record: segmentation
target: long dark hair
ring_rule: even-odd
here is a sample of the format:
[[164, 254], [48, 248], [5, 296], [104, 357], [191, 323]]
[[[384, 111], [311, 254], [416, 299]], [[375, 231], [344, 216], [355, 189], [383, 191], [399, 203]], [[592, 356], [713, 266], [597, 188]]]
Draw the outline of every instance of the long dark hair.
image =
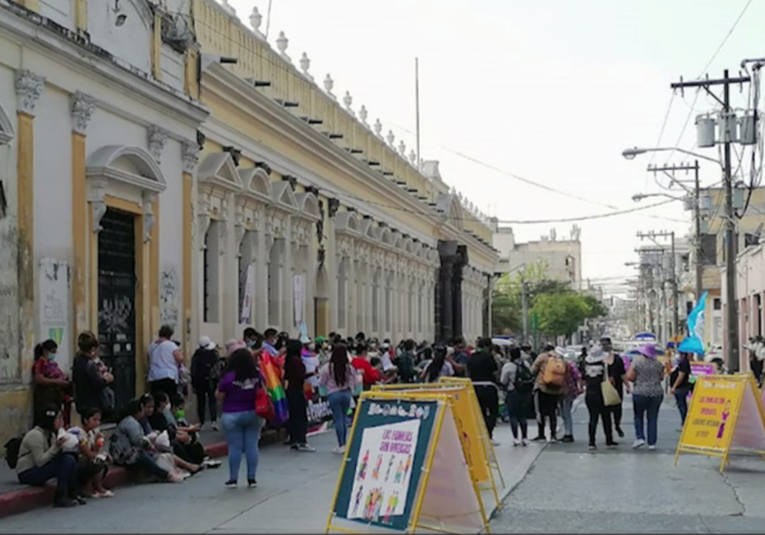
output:
[[428, 366], [426, 374], [428, 382], [435, 382], [438, 378], [440, 373], [444, 367], [446, 354], [446, 348], [443, 346], [437, 346], [435, 349], [433, 358]]
[[50, 353], [56, 353], [58, 346], [54, 340], [49, 339], [45, 341], [36, 345], [34, 349], [34, 359], [37, 360], [42, 357], [46, 351]]
[[295, 339], [289, 339], [286, 343], [286, 361], [288, 362], [296, 358], [302, 358], [302, 349], [303, 345], [299, 340]]
[[258, 377], [258, 373], [252, 354], [248, 348], [242, 348], [233, 352], [228, 358], [226, 372], [234, 371], [236, 381], [242, 382], [250, 379], [254, 379]]
[[510, 361], [514, 362], [522, 358], [521, 350], [518, 346], [514, 346], [509, 349], [509, 353]]
[[62, 413], [60, 408], [57, 404], [46, 403], [38, 409], [35, 415], [35, 424], [45, 431], [49, 433], [55, 432], [55, 419]]
[[347, 367], [349, 366], [348, 357], [348, 352], [347, 347], [343, 344], [336, 344], [333, 348], [330, 360], [330, 365], [334, 376], [335, 382], [338, 386], [344, 386], [347, 382]]

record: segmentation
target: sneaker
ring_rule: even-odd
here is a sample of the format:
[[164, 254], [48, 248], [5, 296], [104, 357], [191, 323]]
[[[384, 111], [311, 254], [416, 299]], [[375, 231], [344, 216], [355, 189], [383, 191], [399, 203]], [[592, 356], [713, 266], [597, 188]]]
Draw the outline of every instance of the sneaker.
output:
[[56, 508], [69, 508], [76, 507], [77, 503], [75, 500], [67, 498], [61, 498], [63, 499], [56, 500], [53, 505]]
[[332, 453], [336, 454], [341, 455], [345, 453], [345, 447], [343, 446], [340, 446], [333, 448]]
[[566, 443], [573, 443], [574, 441], [574, 437], [571, 435], [566, 435], [562, 438], [561, 442]]
[[217, 421], [213, 421], [211, 425], [212, 430], [215, 431], [219, 431], [219, 427]]
[[614, 449], [620, 444], [616, 442], [611, 442], [613, 443], [607, 444], [607, 448], [610, 449]]
[[516, 447], [520, 445], [521, 444], [521, 440], [516, 438], [514, 439], [513, 440], [513, 446]]
[[634, 450], [640, 448], [646, 444], [645, 440], [642, 439], [638, 439], [634, 441], [632, 446]]
[[592, 451], [597, 450], [597, 446], [594, 444], [590, 444], [588, 447], [589, 450]]
[[546, 440], [546, 439], [544, 435], [540, 435], [531, 440], [534, 442], [545, 442]]
[[316, 451], [314, 447], [313, 447], [308, 444], [301, 444], [297, 446], [297, 450], [303, 452], [314, 452]]
[[235, 480], [227, 480], [224, 485], [226, 488], [233, 489], [237, 487], [237, 481]]
[[491, 442], [494, 447], [498, 447], [502, 444], [499, 441], [492, 439]]
[[553, 444], [558, 443], [558, 441], [556, 437], [552, 437], [546, 442], [549, 444]]
[[86, 499], [82, 496], [78, 496], [74, 498], [74, 501], [79, 505], [86, 505], [87, 503]]
[[649, 445], [648, 448], [650, 450], [656, 450], [656, 446], [654, 445]]
[[212, 469], [219, 468], [222, 464], [222, 462], [218, 460], [210, 459], [206, 459], [202, 464], [204, 467]]
[[257, 483], [256, 479], [249, 479], [248, 477], [248, 488], [255, 488], [257, 487]]
[[527, 438], [523, 438], [521, 442], [524, 447], [528, 446], [530, 442]]

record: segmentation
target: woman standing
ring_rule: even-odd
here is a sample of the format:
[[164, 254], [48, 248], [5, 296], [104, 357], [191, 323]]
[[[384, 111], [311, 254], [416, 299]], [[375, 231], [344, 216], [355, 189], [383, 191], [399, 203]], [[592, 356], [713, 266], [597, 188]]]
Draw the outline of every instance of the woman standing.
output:
[[230, 475], [224, 486], [228, 488], [236, 488], [242, 455], [244, 452], [247, 462], [247, 471], [248, 487], [253, 488], [257, 486], [256, 477], [259, 453], [258, 445], [261, 431], [264, 421], [255, 413], [256, 390], [264, 387], [250, 350], [246, 348], [239, 348], [230, 355], [226, 372], [221, 378], [215, 396], [221, 404], [222, 413], [221, 420], [228, 446]]
[[85, 331], [80, 334], [78, 338], [79, 351], [74, 360], [72, 371], [72, 375], [75, 391], [75, 402], [78, 413], [85, 408], [94, 408], [108, 411], [112, 407], [105, 407], [105, 392], [108, 392], [108, 386], [115, 380], [111, 373], [102, 371], [98, 361], [99, 340], [91, 331]]
[[316, 450], [307, 443], [307, 433], [308, 427], [307, 410], [308, 406], [304, 387], [306, 379], [315, 374], [306, 372], [306, 367], [302, 355], [302, 344], [299, 340], [289, 339], [286, 344], [285, 378], [286, 386], [286, 395], [289, 407], [289, 419], [288, 423], [290, 440], [289, 445], [293, 450], [307, 452], [314, 452]]
[[589, 414], [589, 450], [597, 450], [595, 439], [599, 420], [602, 419], [606, 440], [607, 447], [612, 448], [619, 444], [613, 441], [612, 424], [609, 409], [605, 404], [602, 389], [602, 384], [606, 378], [606, 359], [607, 355], [601, 348], [596, 346], [585, 359], [584, 370], [584, 380], [586, 384], [585, 401]]
[[670, 391], [675, 397], [677, 405], [681, 418], [682, 425], [684, 425], [688, 409], [687, 398], [691, 388], [690, 378], [691, 374], [691, 370], [689, 357], [689, 353], [684, 353], [680, 352], [679, 361], [676, 367], [672, 372], [670, 376], [670, 382], [672, 386]]
[[37, 345], [34, 350], [35, 361], [33, 367], [34, 384], [34, 412], [46, 405], [53, 404], [63, 408], [63, 418], [65, 428], [70, 422], [71, 398], [71, 382], [55, 360], [58, 347], [54, 340], [50, 339]]
[[623, 409], [622, 405], [624, 397], [624, 391], [630, 392], [629, 384], [626, 379], [626, 368], [623, 359], [613, 352], [610, 338], [605, 337], [601, 339], [601, 347], [607, 353], [606, 362], [609, 380], [618, 392], [620, 401], [618, 404], [608, 407], [609, 417], [613, 418], [613, 422], [614, 428], [620, 437], [625, 437], [624, 433], [621, 427], [621, 423], [623, 414]]
[[204, 430], [206, 410], [208, 408], [213, 431], [218, 431], [218, 408], [214, 393], [217, 385], [212, 382], [212, 371], [220, 359], [216, 345], [208, 336], [201, 336], [199, 346], [192, 357], [191, 364], [191, 384], [197, 399], [197, 409], [200, 428]]
[[647, 415], [647, 438], [648, 448], [654, 451], [656, 447], [658, 424], [658, 416], [663, 397], [662, 383], [664, 376], [664, 365], [656, 359], [657, 353], [654, 344], [646, 344], [639, 349], [640, 355], [633, 361], [627, 374], [627, 379], [633, 382], [633, 398], [635, 433], [636, 439], [632, 447], [636, 449], [646, 444], [646, 436], [644, 424], [644, 415]]
[[348, 348], [342, 344], [336, 344], [333, 348], [330, 362], [321, 369], [319, 381], [320, 386], [326, 389], [328, 400], [333, 416], [334, 425], [337, 437], [338, 446], [333, 449], [333, 453], [340, 454], [345, 453], [347, 430], [346, 419], [353, 393], [359, 380], [355, 370], [348, 360]]
[[450, 377], [454, 375], [454, 368], [446, 359], [447, 350], [445, 346], [440, 345], [435, 347], [433, 359], [428, 362], [419, 377], [429, 383], [437, 382], [440, 377]]
[[527, 429], [527, 415], [532, 402], [534, 379], [528, 362], [522, 358], [521, 349], [513, 346], [510, 350], [510, 361], [503, 366], [501, 373], [500, 381], [506, 390], [506, 404], [513, 436], [513, 445], [517, 446], [521, 444], [526, 447], [529, 443]]

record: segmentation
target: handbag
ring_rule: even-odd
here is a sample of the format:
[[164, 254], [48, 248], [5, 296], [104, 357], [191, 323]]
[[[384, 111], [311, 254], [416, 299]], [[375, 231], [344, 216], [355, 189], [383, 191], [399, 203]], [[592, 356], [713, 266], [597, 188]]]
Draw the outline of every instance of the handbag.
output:
[[607, 407], [617, 405], [621, 403], [621, 399], [618, 392], [609, 380], [608, 371], [608, 365], [604, 363], [604, 380], [601, 384], [601, 389], [605, 406]]
[[274, 420], [275, 416], [275, 409], [266, 388], [261, 385], [256, 389], [255, 410], [257, 415], [269, 422]]

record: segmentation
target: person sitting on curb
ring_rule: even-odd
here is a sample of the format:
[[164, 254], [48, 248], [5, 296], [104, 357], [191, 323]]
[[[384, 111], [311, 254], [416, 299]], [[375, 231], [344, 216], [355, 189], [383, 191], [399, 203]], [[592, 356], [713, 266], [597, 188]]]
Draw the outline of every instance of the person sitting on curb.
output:
[[39, 408], [39, 412], [36, 416], [37, 425], [27, 432], [23, 438], [19, 449], [16, 470], [19, 482], [26, 485], [37, 486], [43, 486], [49, 480], [55, 478], [57, 482], [54, 498], [54, 507], [71, 507], [84, 504], [85, 500], [77, 495], [77, 470], [75, 457], [64, 454], [62, 447], [69, 437], [65, 436], [57, 438], [57, 434], [63, 427], [63, 417], [57, 405], [47, 404]]
[[99, 428], [101, 424], [102, 413], [98, 408], [81, 408], [82, 423], [80, 427], [69, 428], [69, 433], [75, 435], [79, 440], [77, 448], [77, 482], [84, 495], [89, 498], [108, 498], [113, 497], [114, 493], [103, 486], [103, 482], [108, 472], [108, 463], [111, 459], [107, 453], [101, 451], [104, 445], [104, 437]]

